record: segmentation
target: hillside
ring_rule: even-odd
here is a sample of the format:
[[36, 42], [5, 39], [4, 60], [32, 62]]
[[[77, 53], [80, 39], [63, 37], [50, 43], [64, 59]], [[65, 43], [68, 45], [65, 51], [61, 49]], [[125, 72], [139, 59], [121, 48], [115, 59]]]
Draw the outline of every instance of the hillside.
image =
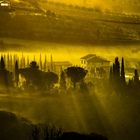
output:
[[[108, 12], [108, 13], [100, 11], [99, 9], [85, 8], [80, 7], [68, 6], [62, 4], [54, 3], [48, 2], [50, 3], [40, 3], [36, 6], [36, 10], [31, 10], [23, 6], [22, 10], [15, 7], [15, 12], [9, 15], [5, 13], [0, 16], [4, 16], [0, 20], [2, 26], [0, 28], [0, 37], [10, 37], [26, 39], [42, 40], [50, 42], [78, 44], [103, 44], [105, 43], [110, 44], [123, 43], [139, 43], [140, 39], [140, 17], [137, 15], [129, 15], [112, 13]], [[38, 10], [37, 7], [41, 7]], [[35, 6], [30, 3], [33, 7]]]
[[[103, 10], [104, 11], [109, 10], [113, 12], [119, 12], [134, 13], [140, 13], [140, 5], [139, 0], [122, 0], [124, 1], [120, 0], [103, 0], [105, 1], [101, 0], [48, 0], [49, 2], [62, 3], [69, 5], [74, 5], [84, 7], [88, 7], [93, 8], [97, 7]], [[45, 0], [39, 0], [45, 3], [47, 1]]]
[[31, 134], [33, 126], [31, 123], [24, 119], [16, 116], [15, 114], [9, 112], [1, 111], [0, 112], [0, 139], [5, 140], [9, 140], [9, 137], [12, 140], [28, 140], [30, 135], [31, 138]]
[[30, 122], [23, 118], [21, 118], [15, 114], [10, 112], [2, 111], [0, 111], [0, 139], [5, 140], [43, 140], [79, 140], [83, 140], [83, 138], [87, 140], [108, 140], [106, 137], [95, 133], [87, 134], [81, 134], [77, 132], [64, 132], [60, 129], [55, 127], [56, 126], [51, 126], [43, 124], [38, 124], [34, 125]]

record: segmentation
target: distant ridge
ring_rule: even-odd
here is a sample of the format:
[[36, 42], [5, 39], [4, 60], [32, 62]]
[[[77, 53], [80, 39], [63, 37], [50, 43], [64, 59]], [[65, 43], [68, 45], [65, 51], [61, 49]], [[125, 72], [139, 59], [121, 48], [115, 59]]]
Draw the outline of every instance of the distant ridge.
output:
[[[103, 0], [105, 1], [101, 0], [96, 1], [90, 0], [73, 0], [75, 1], [67, 0], [48, 0], [48, 2], [51, 2], [64, 3], [68, 5], [75, 5], [87, 7], [101, 7], [103, 9], [114, 11], [119, 11], [133, 13], [140, 13], [140, 4], [139, 0], [115, 0], [117, 1], [113, 0]], [[39, 0], [41, 1], [43, 0]]]

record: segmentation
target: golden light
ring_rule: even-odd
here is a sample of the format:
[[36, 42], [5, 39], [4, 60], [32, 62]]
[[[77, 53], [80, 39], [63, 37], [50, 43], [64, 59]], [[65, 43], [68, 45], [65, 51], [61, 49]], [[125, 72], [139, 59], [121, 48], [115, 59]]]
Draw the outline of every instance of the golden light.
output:
[[113, 2], [106, 0], [107, 1], [97, 0], [60, 0], [62, 1], [58, 0], [48, 0], [51, 2], [66, 3], [64, 4], [71, 5], [75, 5], [85, 7], [97, 7], [95, 8], [99, 7], [103, 9], [108, 9], [106, 8], [112, 7], [113, 3], [114, 5], [114, 0]]

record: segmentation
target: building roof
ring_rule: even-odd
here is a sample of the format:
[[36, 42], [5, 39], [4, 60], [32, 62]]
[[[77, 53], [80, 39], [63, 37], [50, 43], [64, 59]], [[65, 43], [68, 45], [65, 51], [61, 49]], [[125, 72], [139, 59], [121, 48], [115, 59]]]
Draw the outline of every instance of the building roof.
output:
[[88, 62], [111, 62], [106, 59], [99, 56], [97, 56], [94, 54], [89, 54], [83, 57], [80, 58], [83, 59], [84, 59]]
[[97, 55], [93, 54], [89, 54], [80, 58], [82, 59], [86, 59], [86, 60], [92, 57], [95, 57]]
[[93, 59], [93, 57], [87, 60], [89, 62], [111, 62], [106, 59], [98, 56], [95, 57]]

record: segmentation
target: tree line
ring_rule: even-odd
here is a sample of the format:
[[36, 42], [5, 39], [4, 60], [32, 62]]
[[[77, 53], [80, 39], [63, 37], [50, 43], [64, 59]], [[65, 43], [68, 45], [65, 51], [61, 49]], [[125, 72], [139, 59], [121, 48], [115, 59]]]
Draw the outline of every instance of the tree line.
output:
[[109, 80], [112, 90], [114, 90], [118, 93], [137, 93], [140, 89], [140, 85], [139, 74], [137, 69], [134, 70], [134, 75], [132, 79], [128, 79], [130, 80], [127, 82], [126, 81], [125, 68], [124, 63], [124, 59], [123, 57], [120, 64], [119, 59], [120, 58], [116, 57], [114, 62], [112, 66], [110, 68], [110, 73]]
[[[18, 60], [15, 61], [14, 68], [14, 72], [11, 72], [6, 69], [5, 61], [3, 56], [1, 56], [0, 65], [0, 88], [3, 89], [9, 89], [16, 88], [26, 90], [34, 90], [45, 91], [49, 92], [56, 87], [62, 92], [66, 92], [68, 88], [72, 88], [75, 90], [78, 86], [80, 90], [80, 92], [84, 92], [88, 93], [89, 87], [91, 91], [91, 89], [89, 83], [93, 83], [96, 81], [93, 79], [88, 83], [85, 78], [88, 72], [88, 71], [81, 67], [73, 66], [69, 67], [65, 69], [61, 69], [61, 71], [59, 75], [52, 71], [52, 70], [48, 69], [48, 71], [41, 70], [37, 64], [37, 62], [35, 61], [30, 62], [29, 65], [23, 68], [24, 67], [20, 68]], [[118, 57], [116, 57], [114, 62], [112, 66], [110, 67], [109, 80], [109, 85], [110, 91], [115, 91], [119, 94], [124, 93], [133, 93], [133, 92], [137, 93], [140, 89], [140, 85], [139, 74], [137, 69], [134, 70], [134, 77], [127, 82], [126, 81], [125, 68], [124, 63], [124, 59], [123, 57], [120, 64], [120, 62]], [[102, 78], [101, 81], [103, 81]]]
[[59, 75], [52, 71], [48, 69], [48, 71], [44, 71], [40, 69], [39, 68], [36, 61], [34, 61], [30, 62], [29, 66], [28, 66], [24, 68], [20, 68], [19, 65], [18, 60], [15, 61], [14, 68], [14, 72], [11, 72], [6, 69], [5, 62], [3, 56], [1, 56], [0, 65], [0, 87], [5, 89], [16, 88], [21, 88], [25, 90], [29, 89], [30, 90], [36, 90], [45, 91], [43, 90], [49, 91], [54, 88], [54, 85], [59, 83], [59, 88], [62, 90], [66, 90], [68, 83], [74, 88], [76, 88], [76, 84], [79, 83], [83, 83], [84, 81], [84, 79], [88, 71], [80, 67], [69, 67], [61, 71], [60, 75]]

